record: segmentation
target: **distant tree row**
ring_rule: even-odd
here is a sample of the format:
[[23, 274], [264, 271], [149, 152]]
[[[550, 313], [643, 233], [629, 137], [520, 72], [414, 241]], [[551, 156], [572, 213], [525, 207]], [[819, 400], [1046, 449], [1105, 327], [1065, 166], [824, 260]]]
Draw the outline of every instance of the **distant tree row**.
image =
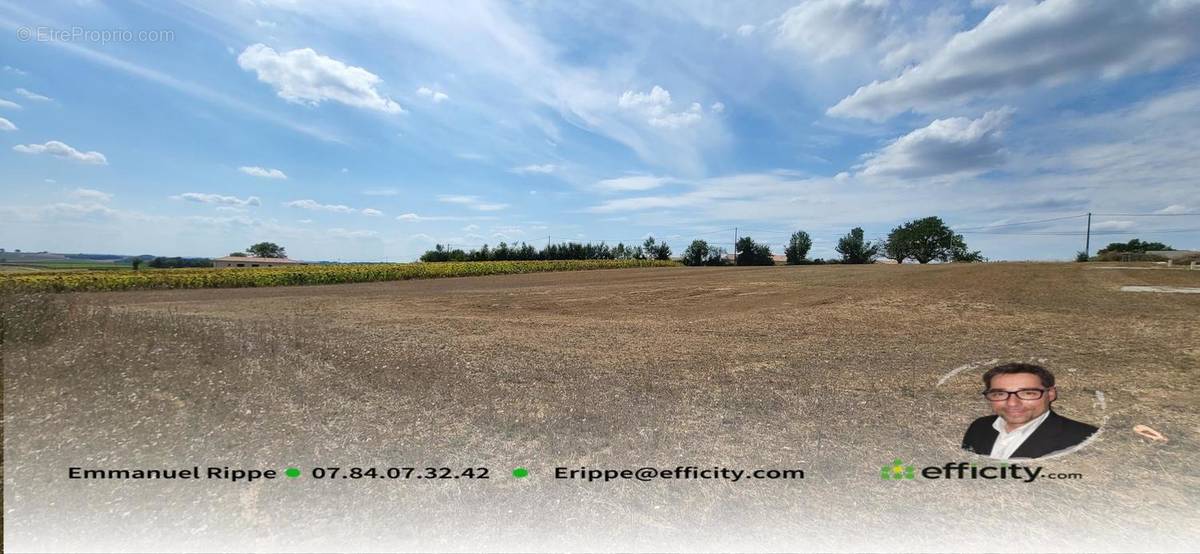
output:
[[671, 248], [664, 242], [659, 242], [649, 236], [640, 247], [621, 243], [611, 247], [603, 242], [598, 244], [570, 242], [551, 244], [541, 250], [525, 243], [510, 245], [502, 241], [493, 248], [485, 244], [480, 248], [467, 251], [460, 249], [451, 249], [438, 243], [434, 249], [425, 252], [419, 259], [423, 262], [467, 261], [521, 261], [546, 260], [644, 259], [670, 260]]
[[[961, 234], [956, 234], [937, 217], [929, 217], [905, 223], [893, 229], [885, 241], [866, 241], [863, 229], [857, 226], [838, 240], [835, 250], [842, 258], [829, 260], [807, 258], [813, 244], [811, 236], [803, 230], [793, 232], [784, 250], [785, 263], [792, 265], [833, 263], [852, 264], [871, 264], [881, 255], [901, 263], [910, 259], [922, 264], [933, 261], [952, 262], [977, 262], [986, 260], [978, 251], [969, 251]], [[425, 262], [450, 261], [562, 260], [569, 259], [647, 259], [668, 260], [671, 254], [671, 247], [650, 237], [640, 246], [630, 246], [620, 243], [613, 248], [604, 243], [569, 243], [552, 244], [541, 250], [527, 244], [509, 245], [502, 242], [492, 249], [486, 246], [468, 251], [448, 248], [440, 244], [423, 254], [420, 259]], [[732, 261], [725, 250], [704, 240], [695, 240], [683, 251], [680, 261], [688, 266], [752, 265], [774, 265], [775, 259], [768, 245], [754, 241], [752, 237], [744, 236], [737, 240]]]

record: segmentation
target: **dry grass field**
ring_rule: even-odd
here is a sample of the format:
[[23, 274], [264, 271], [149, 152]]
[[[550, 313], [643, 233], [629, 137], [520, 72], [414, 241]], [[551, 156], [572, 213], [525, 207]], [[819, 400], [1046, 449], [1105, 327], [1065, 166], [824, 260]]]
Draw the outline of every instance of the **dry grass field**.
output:
[[[1120, 285], [1200, 286], [1200, 271], [1099, 269], [1109, 264], [1012, 264], [631, 269], [308, 287], [73, 294], [5, 300], [9, 326], [4, 344], [5, 542], [48, 552], [78, 546], [151, 551], [203, 543], [206, 550], [290, 549], [559, 550], [563, 549], [786, 550], [1190, 551], [1200, 542], [1200, 319], [1200, 295], [1119, 292]], [[1047, 471], [1083, 473], [1083, 480], [1024, 483], [983, 481], [883, 482], [878, 470], [896, 457], [922, 466], [983, 459], [957, 450], [967, 423], [986, 413], [978, 379], [990, 360], [1040, 360], [1060, 377], [1059, 413], [1104, 427], [1097, 440], [1070, 456], [1039, 462]], [[96, 467], [485, 466], [493, 470], [488, 481], [272, 481], [253, 483], [68, 481], [69, 465]], [[671, 481], [590, 483], [553, 479], [553, 467], [631, 468], [680, 465], [805, 469], [803, 481]], [[1146, 424], [1170, 438], [1157, 444], [1130, 431]], [[527, 479], [508, 476], [517, 465], [531, 469]]]

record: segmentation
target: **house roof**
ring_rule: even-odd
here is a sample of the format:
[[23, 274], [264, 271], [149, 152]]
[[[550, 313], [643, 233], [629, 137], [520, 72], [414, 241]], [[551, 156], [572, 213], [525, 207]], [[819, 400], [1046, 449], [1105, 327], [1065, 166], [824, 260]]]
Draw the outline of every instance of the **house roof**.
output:
[[303, 262], [286, 258], [256, 257], [244, 256], [246, 257], [234, 256], [227, 256], [216, 258], [213, 261], [236, 262], [287, 264], [303, 264]]

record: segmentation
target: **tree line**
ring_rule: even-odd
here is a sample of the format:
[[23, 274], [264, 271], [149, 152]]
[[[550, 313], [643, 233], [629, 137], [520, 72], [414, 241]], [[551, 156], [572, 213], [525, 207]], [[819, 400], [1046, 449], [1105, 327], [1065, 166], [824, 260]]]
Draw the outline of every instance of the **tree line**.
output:
[[[892, 229], [885, 240], [868, 241], [862, 228], [856, 227], [839, 239], [835, 249], [841, 259], [809, 259], [808, 254], [814, 244], [807, 231], [799, 230], [792, 234], [784, 250], [785, 263], [792, 265], [837, 263], [848, 264], [872, 264], [881, 256], [902, 263], [908, 259], [923, 264], [933, 261], [952, 262], [974, 262], [987, 261], [978, 251], [969, 251], [961, 234], [954, 233], [939, 217], [928, 217], [907, 222]], [[603, 242], [598, 244], [570, 242], [549, 245], [540, 249], [525, 243], [510, 245], [502, 242], [494, 247], [485, 246], [471, 250], [453, 249], [439, 244], [419, 257], [424, 262], [619, 259], [670, 259], [672, 249], [665, 243], [649, 237], [641, 246], [631, 246], [620, 243], [612, 247]], [[726, 250], [699, 239], [693, 241], [682, 253], [680, 262], [690, 266], [751, 265], [775, 265], [774, 256], [768, 244], [757, 242], [750, 236], [739, 237], [735, 245], [735, 254], [731, 260]]]
[[467, 251], [460, 249], [453, 249], [438, 243], [434, 249], [426, 251], [419, 259], [423, 262], [471, 261], [525, 261], [548, 260], [601, 260], [608, 259], [625, 260], [629, 259], [670, 260], [671, 248], [664, 242], [660, 242], [650, 236], [639, 246], [620, 243], [612, 247], [603, 242], [598, 244], [571, 242], [552, 244], [540, 249], [523, 242], [511, 245], [501, 242], [494, 247], [485, 244], [480, 248]]

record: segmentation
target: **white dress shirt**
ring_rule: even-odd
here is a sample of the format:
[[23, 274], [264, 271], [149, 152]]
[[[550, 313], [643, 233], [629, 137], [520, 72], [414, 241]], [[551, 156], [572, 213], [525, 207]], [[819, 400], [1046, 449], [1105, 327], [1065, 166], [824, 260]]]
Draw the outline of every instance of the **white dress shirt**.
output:
[[1006, 421], [1001, 417], [997, 417], [993, 424], [994, 428], [999, 432], [990, 454], [990, 458], [1003, 459], [1009, 459], [1013, 454], [1048, 417], [1051, 411], [1047, 411], [1036, 419], [1011, 431], [1006, 431]]

